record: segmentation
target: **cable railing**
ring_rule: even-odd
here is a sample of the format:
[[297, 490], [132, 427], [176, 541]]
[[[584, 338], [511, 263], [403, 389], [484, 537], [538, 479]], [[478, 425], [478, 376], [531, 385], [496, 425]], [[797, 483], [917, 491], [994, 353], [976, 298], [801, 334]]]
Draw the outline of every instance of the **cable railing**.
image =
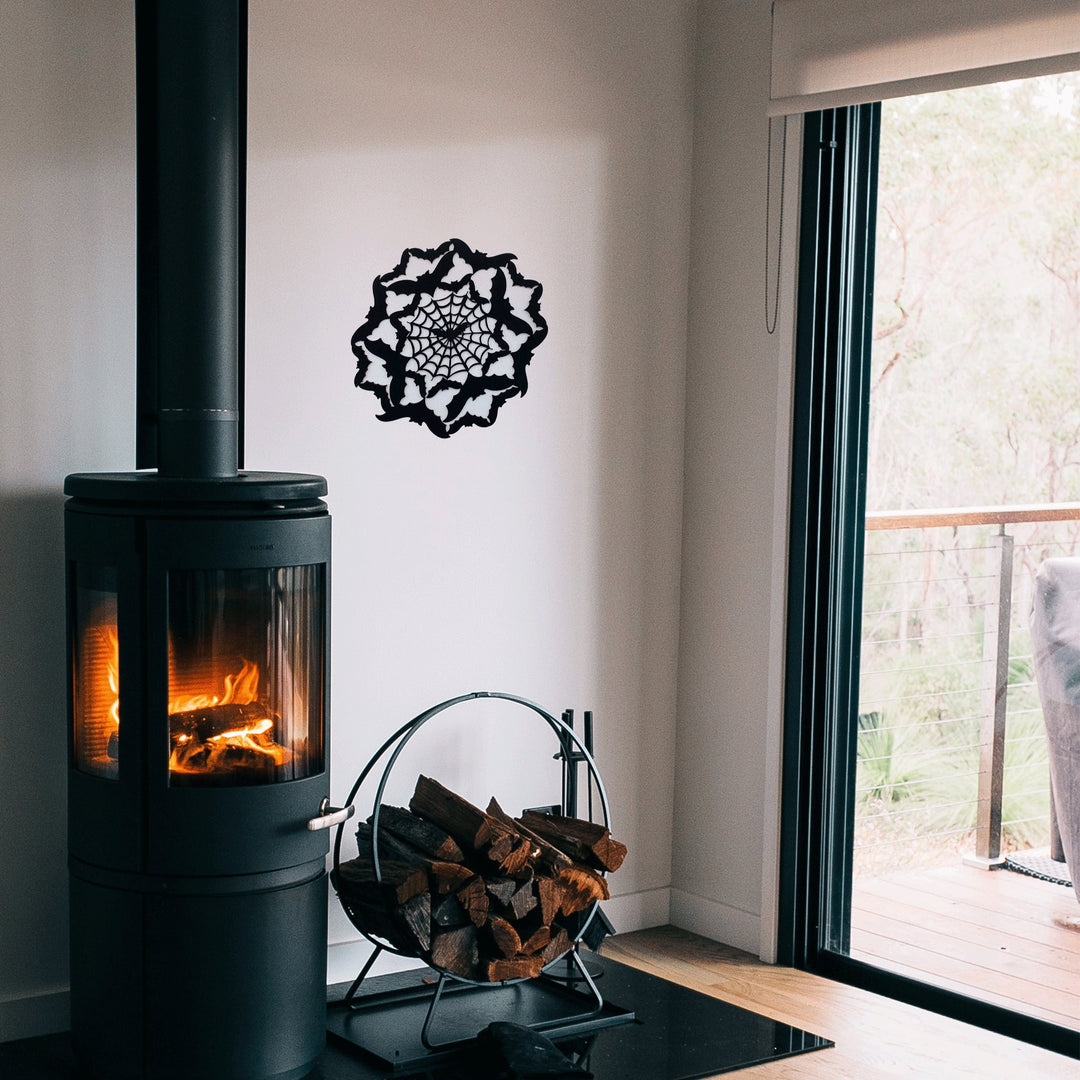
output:
[[1052, 815], [1046, 747], [1027, 624], [1037, 567], [1047, 556], [1080, 553], [1080, 503], [867, 513], [856, 795], [855, 873], [884, 867], [904, 844], [915, 858], [932, 849], [987, 868], [1003, 861], [1003, 851], [1050, 844], [1053, 854], [1061, 852]]

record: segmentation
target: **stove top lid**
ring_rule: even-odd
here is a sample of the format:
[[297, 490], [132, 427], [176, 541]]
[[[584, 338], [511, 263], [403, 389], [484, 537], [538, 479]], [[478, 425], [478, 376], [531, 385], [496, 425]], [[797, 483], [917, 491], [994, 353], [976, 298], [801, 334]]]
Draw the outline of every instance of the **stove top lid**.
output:
[[73, 497], [109, 501], [145, 503], [198, 504], [215, 503], [286, 503], [318, 499], [327, 494], [327, 484], [324, 477], [312, 474], [241, 471], [234, 476], [219, 478], [188, 478], [159, 475], [155, 470], [131, 472], [70, 474], [65, 480], [63, 493]]

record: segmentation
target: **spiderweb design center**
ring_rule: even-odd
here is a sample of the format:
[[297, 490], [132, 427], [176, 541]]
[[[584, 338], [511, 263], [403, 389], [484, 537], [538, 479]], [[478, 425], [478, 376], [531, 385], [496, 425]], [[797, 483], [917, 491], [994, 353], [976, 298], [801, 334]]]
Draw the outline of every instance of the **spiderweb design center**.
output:
[[466, 426], [490, 427], [506, 400], [524, 395], [528, 388], [527, 367], [549, 328], [540, 313], [541, 284], [520, 274], [510, 253], [491, 256], [472, 249], [460, 239], [449, 239], [434, 249], [406, 248], [398, 265], [373, 281], [373, 301], [366, 318], [353, 335], [352, 349], [357, 361], [354, 384], [377, 395], [382, 407], [378, 420], [405, 419], [424, 426], [442, 439]]
[[469, 376], [480, 377], [491, 354], [501, 350], [497, 322], [492, 316], [489, 306], [468, 292], [451, 292], [440, 290], [436, 293], [422, 296], [408, 321], [408, 343], [402, 354], [407, 355], [406, 369], [421, 373], [431, 380], [447, 380], [460, 385]]

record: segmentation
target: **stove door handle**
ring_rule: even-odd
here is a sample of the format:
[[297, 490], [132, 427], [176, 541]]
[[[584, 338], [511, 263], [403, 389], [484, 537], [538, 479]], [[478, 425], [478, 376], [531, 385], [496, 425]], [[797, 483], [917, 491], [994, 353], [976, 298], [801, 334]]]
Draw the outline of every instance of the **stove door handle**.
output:
[[316, 831], [330, 828], [343, 822], [352, 817], [355, 811], [355, 806], [351, 804], [343, 808], [337, 808], [330, 805], [329, 797], [324, 797], [319, 807], [319, 816], [307, 821], [307, 830]]

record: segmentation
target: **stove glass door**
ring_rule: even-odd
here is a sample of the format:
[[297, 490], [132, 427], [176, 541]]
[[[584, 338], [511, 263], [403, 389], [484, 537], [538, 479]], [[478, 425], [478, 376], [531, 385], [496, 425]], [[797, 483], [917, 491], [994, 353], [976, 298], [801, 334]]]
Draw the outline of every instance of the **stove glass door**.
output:
[[168, 572], [169, 783], [173, 786], [223, 786], [265, 784], [305, 778], [324, 770], [323, 724], [325, 568], [322, 564], [250, 569], [173, 569]]

